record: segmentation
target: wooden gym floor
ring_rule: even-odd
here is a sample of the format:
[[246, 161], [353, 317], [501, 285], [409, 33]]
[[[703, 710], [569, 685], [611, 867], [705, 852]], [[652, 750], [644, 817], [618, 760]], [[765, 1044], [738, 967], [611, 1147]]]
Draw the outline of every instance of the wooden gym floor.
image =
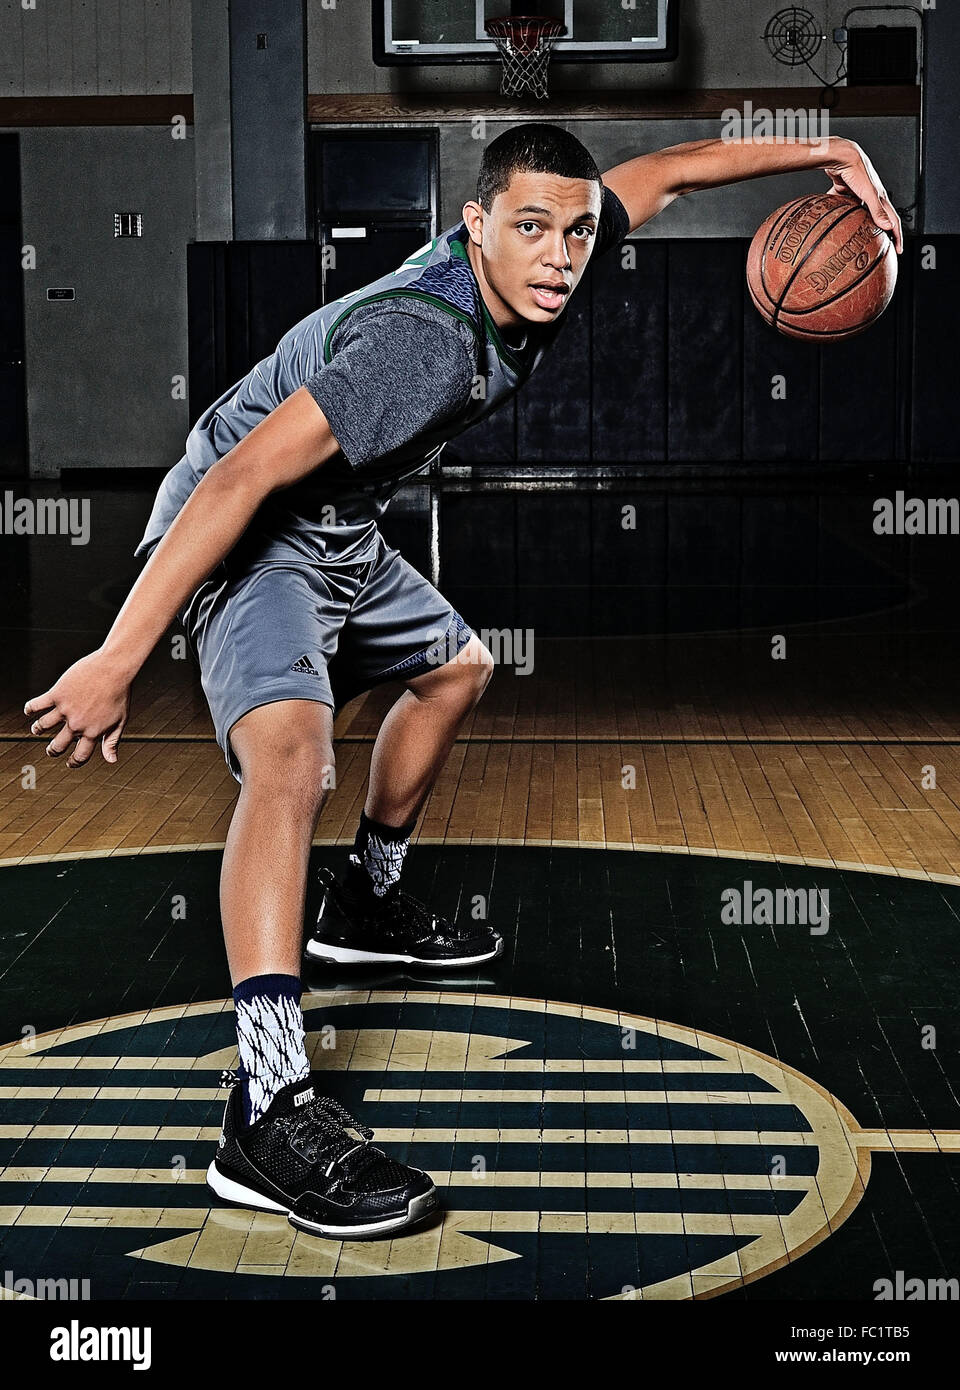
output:
[[[529, 677], [498, 669], [479, 706], [466, 724], [421, 817], [415, 840], [652, 847], [849, 866], [960, 881], [960, 740], [951, 717], [952, 694], [912, 683], [881, 691], [854, 670], [841, 671], [829, 698], [785, 680], [781, 688], [738, 688], [722, 675], [741, 657], [736, 640], [686, 638], [655, 642], [542, 641]], [[44, 857], [222, 844], [238, 789], [217, 746], [192, 665], [154, 658], [138, 680], [119, 764], [111, 768], [99, 756], [82, 772], [43, 757], [44, 741], [23, 736], [22, 696], [42, 686], [11, 682], [10, 675], [41, 664], [34, 658], [9, 664], [0, 720], [0, 779], [6, 791], [0, 818], [0, 858], [9, 863]], [[352, 843], [372, 748], [381, 719], [403, 688], [393, 684], [360, 696], [336, 720], [337, 784], [321, 815], [316, 843]], [[38, 762], [43, 775], [36, 790], [18, 790], [24, 765]], [[59, 658], [48, 634], [43, 677], [76, 657]], [[922, 768], [936, 768], [936, 786], [924, 790]], [[670, 681], [657, 671], [657, 656], [672, 663]], [[623, 787], [624, 767], [635, 767], [635, 787]]]

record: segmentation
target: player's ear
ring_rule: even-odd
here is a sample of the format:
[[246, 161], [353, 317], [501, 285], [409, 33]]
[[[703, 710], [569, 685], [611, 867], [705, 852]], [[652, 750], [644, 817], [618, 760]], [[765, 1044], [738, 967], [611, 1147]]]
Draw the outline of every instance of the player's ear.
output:
[[462, 217], [472, 241], [478, 245], [482, 245], [482, 233], [485, 214], [481, 205], [475, 201], [468, 201], [462, 206]]

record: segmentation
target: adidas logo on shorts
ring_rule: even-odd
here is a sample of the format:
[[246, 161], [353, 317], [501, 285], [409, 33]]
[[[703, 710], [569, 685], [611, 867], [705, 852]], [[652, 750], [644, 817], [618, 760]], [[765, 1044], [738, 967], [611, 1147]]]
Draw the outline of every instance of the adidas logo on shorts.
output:
[[290, 668], [294, 672], [311, 674], [317, 676], [320, 674], [307, 655], [303, 654]]

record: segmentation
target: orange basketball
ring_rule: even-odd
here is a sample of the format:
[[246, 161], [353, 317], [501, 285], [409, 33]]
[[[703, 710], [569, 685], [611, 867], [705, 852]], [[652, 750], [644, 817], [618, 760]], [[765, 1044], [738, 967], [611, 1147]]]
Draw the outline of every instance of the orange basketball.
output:
[[891, 237], [874, 223], [868, 211], [852, 194], [830, 192], [797, 198], [774, 212], [759, 228], [748, 252], [747, 279], [752, 299], [765, 321], [787, 336], [821, 342], [839, 341], [861, 332], [880, 316], [892, 299], [897, 279], [897, 256]]

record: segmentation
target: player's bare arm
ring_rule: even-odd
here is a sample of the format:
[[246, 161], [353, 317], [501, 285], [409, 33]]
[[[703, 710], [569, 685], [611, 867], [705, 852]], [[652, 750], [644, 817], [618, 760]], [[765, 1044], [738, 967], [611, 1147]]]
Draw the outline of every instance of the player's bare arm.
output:
[[57, 730], [45, 752], [56, 758], [77, 739], [77, 746], [66, 765], [73, 768], [87, 762], [99, 738], [106, 762], [117, 762], [117, 746], [128, 716], [130, 683], [187, 599], [237, 543], [266, 496], [300, 480], [336, 453], [339, 446], [320, 408], [304, 387], [289, 396], [204, 475], [138, 577], [101, 647], [70, 666], [50, 689], [27, 700], [23, 713], [35, 716], [30, 732], [45, 735]]
[[831, 178], [835, 192], [851, 191], [867, 208], [877, 226], [890, 231], [898, 254], [904, 250], [901, 221], [871, 160], [856, 142], [838, 137], [772, 143], [761, 139], [716, 139], [680, 144], [631, 159], [604, 172], [603, 181], [619, 198], [629, 215], [631, 232], [647, 222], [684, 194], [768, 175], [821, 169]]

